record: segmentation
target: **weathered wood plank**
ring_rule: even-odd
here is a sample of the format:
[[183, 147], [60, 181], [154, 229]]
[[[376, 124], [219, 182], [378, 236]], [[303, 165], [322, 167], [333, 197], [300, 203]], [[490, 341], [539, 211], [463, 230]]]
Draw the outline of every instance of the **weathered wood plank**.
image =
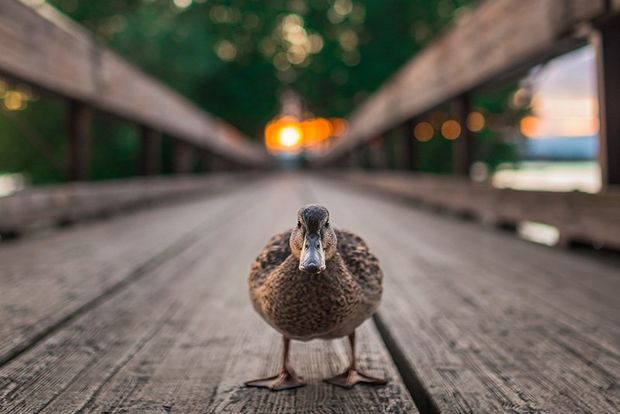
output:
[[0, 72], [20, 80], [146, 126], [245, 164], [266, 164], [268, 159], [264, 150], [258, 145], [252, 144], [231, 126], [199, 109], [187, 100], [143, 73], [97, 42], [82, 28], [70, 21], [44, 2], [20, 0], [7, 0], [0, 2]]
[[599, 162], [603, 185], [620, 185], [620, 73], [620, 56], [618, 52], [620, 48], [620, 19], [601, 27], [594, 42], [597, 51], [598, 69], [599, 69], [597, 78], [601, 125], [599, 137]]
[[620, 249], [620, 190], [612, 186], [608, 187], [604, 193], [593, 194], [580, 192], [526, 191], [494, 188], [486, 184], [477, 184], [468, 180], [451, 177], [404, 173], [382, 172], [365, 173], [357, 171], [349, 173], [338, 173], [338, 176], [354, 184], [377, 191], [455, 212], [468, 214], [484, 221], [515, 225], [523, 221], [531, 221], [545, 223], [557, 227], [564, 242], [573, 240], [616, 249]]
[[49, 235], [4, 245], [0, 249], [0, 284], [2, 288], [2, 299], [0, 307], [0, 361], [4, 361], [29, 346], [45, 333], [106, 292], [141, 274], [164, 261], [191, 242], [197, 231], [201, 231], [213, 221], [229, 218], [231, 209], [239, 200], [239, 195], [227, 194], [222, 196], [199, 201], [190, 204], [172, 205], [145, 212]]
[[141, 127], [140, 132], [140, 143], [138, 169], [138, 173], [141, 175], [155, 175], [161, 173], [162, 153], [162, 136], [161, 134], [146, 127]]
[[269, 184], [262, 184], [240, 193], [240, 211], [228, 220], [216, 220], [216, 226], [176, 257], [77, 318], [0, 370], [0, 412], [128, 412], [320, 412], [417, 412], [372, 324], [362, 327], [361, 364], [374, 372], [387, 375], [392, 381], [387, 387], [359, 387], [349, 392], [323, 383], [321, 379], [343, 368], [347, 360], [344, 344], [293, 344], [293, 362], [309, 383], [307, 387], [294, 391], [279, 393], [242, 387], [242, 381], [267, 373], [276, 368], [279, 336], [264, 324], [252, 310], [247, 295], [246, 280], [249, 264], [271, 234], [290, 226], [300, 203], [312, 200], [301, 180], [288, 177]]
[[474, 10], [406, 64], [402, 69], [393, 76], [351, 116], [349, 130], [324, 157], [326, 162], [334, 161], [345, 152], [404, 121], [524, 65], [531, 65], [566, 47], [565, 42], [576, 43], [585, 41], [574, 38], [574, 29], [578, 25], [606, 14], [605, 0], [492, 0], [482, 2]]
[[216, 175], [136, 178], [89, 183], [76, 183], [35, 187], [26, 189], [7, 197], [0, 197], [0, 234], [19, 234], [34, 228], [68, 223], [105, 216], [165, 201], [222, 190], [248, 179], [250, 175], [238, 174], [220, 174]]
[[91, 144], [91, 136], [90, 132], [92, 113], [89, 108], [75, 101], [71, 101], [68, 108], [67, 119], [68, 153], [67, 178], [71, 181], [86, 181], [90, 172]]
[[620, 309], [615, 292], [620, 291], [620, 280], [616, 268], [563, 252], [532, 245], [502, 233], [481, 228], [475, 224], [422, 212], [361, 193], [350, 193], [344, 185], [330, 186], [320, 181], [313, 188], [314, 193], [330, 207], [334, 224], [358, 229], [382, 260], [386, 276], [385, 302], [378, 314], [383, 326], [404, 357], [400, 364], [411, 367], [430, 396], [432, 402], [440, 412], [616, 412], [620, 407], [618, 380], [620, 372]]

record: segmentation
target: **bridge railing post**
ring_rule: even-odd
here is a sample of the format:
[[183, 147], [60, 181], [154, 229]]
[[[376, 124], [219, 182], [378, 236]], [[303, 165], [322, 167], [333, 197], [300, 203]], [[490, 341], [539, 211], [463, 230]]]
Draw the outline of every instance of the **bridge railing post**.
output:
[[204, 150], [202, 150], [199, 152], [197, 164], [198, 162], [198, 170], [201, 172], [205, 172], [212, 171], [213, 167], [213, 155], [210, 151]]
[[155, 175], [161, 172], [161, 153], [162, 137], [160, 133], [148, 127], [142, 126], [140, 129], [140, 143], [138, 171], [140, 175]]
[[601, 27], [593, 37], [592, 42], [597, 52], [598, 80], [600, 128], [599, 155], [599, 160], [601, 171], [601, 180], [603, 187], [610, 185], [620, 185], [620, 52], [620, 19], [616, 19]]
[[387, 166], [387, 162], [386, 139], [385, 135], [381, 134], [382, 135], [378, 135], [369, 142], [369, 163], [370, 169], [385, 169]]
[[464, 176], [468, 176], [470, 168], [473, 163], [474, 153], [474, 145], [473, 136], [467, 126], [467, 118], [470, 111], [470, 98], [468, 94], [464, 94], [455, 99], [453, 106], [456, 119], [460, 126], [460, 134], [453, 142], [453, 172], [457, 175]]
[[395, 162], [395, 168], [399, 170], [411, 171], [415, 169], [414, 143], [412, 130], [413, 128], [413, 120], [407, 120], [395, 129], [394, 145], [394, 149], [393, 153]]
[[74, 100], [70, 100], [67, 115], [68, 156], [67, 177], [70, 181], [83, 181], [87, 179], [89, 175], [90, 163], [90, 132], [92, 113], [91, 109], [86, 106], [82, 103]]
[[177, 174], [187, 174], [192, 172], [194, 167], [194, 154], [193, 147], [189, 144], [185, 142], [179, 140], [175, 140], [173, 144], [173, 172]]

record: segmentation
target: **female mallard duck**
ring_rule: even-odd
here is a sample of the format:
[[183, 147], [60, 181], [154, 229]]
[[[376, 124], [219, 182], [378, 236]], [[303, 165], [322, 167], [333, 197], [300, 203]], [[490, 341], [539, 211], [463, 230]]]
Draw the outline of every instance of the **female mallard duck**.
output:
[[332, 339], [348, 336], [351, 349], [351, 362], [346, 371], [325, 381], [348, 389], [357, 383], [386, 384], [385, 380], [373, 377], [360, 371], [355, 365], [355, 329], [375, 312], [380, 302], [382, 291], [382, 273], [376, 257], [370, 253], [364, 241], [355, 234], [333, 228], [330, 224], [328, 209], [318, 205], [309, 205], [299, 209], [296, 227], [273, 237], [253, 263], [249, 277], [250, 295], [254, 308], [266, 322], [283, 335], [284, 346], [281, 372], [275, 376], [246, 382], [246, 385], [281, 390], [298, 387], [306, 385], [290, 366], [288, 360], [290, 340]]

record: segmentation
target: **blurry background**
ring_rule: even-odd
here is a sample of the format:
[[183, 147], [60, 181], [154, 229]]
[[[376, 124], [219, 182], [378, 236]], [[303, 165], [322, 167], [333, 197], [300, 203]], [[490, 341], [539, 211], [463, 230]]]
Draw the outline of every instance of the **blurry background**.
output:
[[[50, 4], [91, 31], [100, 40], [129, 61], [211, 113], [224, 119], [256, 142], [266, 142], [270, 152], [282, 160], [298, 165], [298, 157], [322, 150], [346, 131], [346, 117], [412, 56], [435, 39], [446, 26], [468, 20], [477, 0], [411, 0], [407, 1], [303, 0], [224, 1], [216, 0], [48, 0]], [[598, 131], [595, 60], [593, 48], [586, 45], [530, 70], [527, 76], [474, 94], [467, 127], [474, 133], [476, 153], [471, 177], [477, 181], [490, 181], [494, 186], [530, 189], [598, 191], [601, 182], [596, 160]], [[25, 85], [0, 77], [0, 194], [7, 194], [24, 185], [64, 182], [66, 141], [63, 120], [66, 105], [63, 100], [41, 94]], [[138, 132], [131, 124], [96, 112], [93, 120], [90, 179], [98, 180], [135, 176], [139, 147]], [[422, 172], [449, 173], [452, 165], [451, 140], [456, 136], [449, 106], [431, 111], [414, 126], [414, 137], [420, 144], [418, 167]], [[163, 137], [162, 173], [171, 172], [171, 146], [169, 138]]]

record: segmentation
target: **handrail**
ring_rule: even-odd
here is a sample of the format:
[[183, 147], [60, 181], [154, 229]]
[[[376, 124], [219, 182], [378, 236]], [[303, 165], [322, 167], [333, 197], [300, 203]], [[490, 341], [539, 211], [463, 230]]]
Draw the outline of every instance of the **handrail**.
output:
[[0, 73], [59, 95], [81, 102], [98, 109], [135, 122], [243, 164], [265, 164], [269, 157], [259, 144], [252, 143], [233, 127], [200, 109], [186, 99], [127, 62], [109, 49], [99, 44], [87, 31], [63, 16], [52, 7], [42, 2], [27, 0], [2, 0], [0, 4]]
[[411, 59], [402, 69], [389, 79], [350, 116], [348, 132], [319, 160], [326, 163], [333, 162], [359, 145], [401, 123], [471, 90], [515, 71], [534, 64], [586, 41], [587, 31], [578, 30], [589, 22], [620, 11], [620, 0], [615, 0], [609, 4], [604, 0], [487, 0], [479, 5], [420, 53]]

